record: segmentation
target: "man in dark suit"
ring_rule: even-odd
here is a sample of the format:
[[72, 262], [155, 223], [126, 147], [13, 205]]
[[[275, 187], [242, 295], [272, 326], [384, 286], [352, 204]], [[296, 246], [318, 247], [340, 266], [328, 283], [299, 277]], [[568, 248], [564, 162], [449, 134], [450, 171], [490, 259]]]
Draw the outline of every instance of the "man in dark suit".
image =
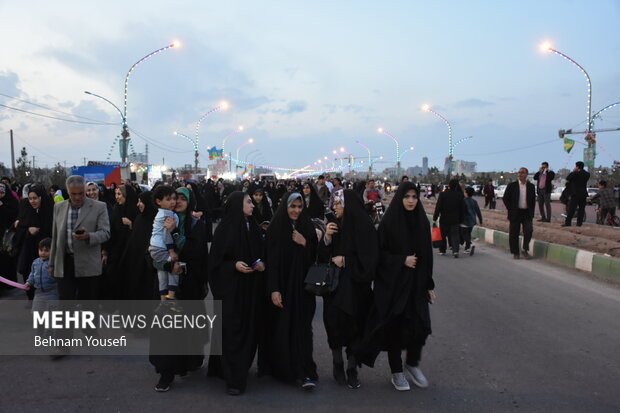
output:
[[535, 206], [535, 186], [527, 180], [528, 172], [527, 168], [523, 167], [518, 170], [518, 181], [512, 182], [507, 186], [504, 194], [503, 201], [508, 212], [509, 228], [509, 238], [510, 250], [516, 260], [520, 258], [519, 245], [519, 236], [521, 225], [523, 229], [523, 239], [522, 254], [526, 259], [530, 257], [529, 252], [529, 244], [532, 237], [533, 229], [532, 221], [534, 216]]
[[537, 192], [539, 209], [541, 217], [540, 222], [550, 222], [551, 218], [551, 194], [553, 187], [552, 182], [555, 177], [555, 173], [549, 169], [549, 165], [548, 162], [542, 162], [541, 166], [538, 172], [534, 175], [533, 179], [537, 182]]
[[571, 226], [571, 221], [578, 207], [576, 226], [581, 226], [583, 221], [585, 210], [587, 195], [587, 184], [590, 177], [590, 173], [584, 170], [584, 162], [578, 161], [574, 170], [566, 177], [567, 187], [570, 187], [570, 200], [568, 204], [567, 216], [563, 226]]

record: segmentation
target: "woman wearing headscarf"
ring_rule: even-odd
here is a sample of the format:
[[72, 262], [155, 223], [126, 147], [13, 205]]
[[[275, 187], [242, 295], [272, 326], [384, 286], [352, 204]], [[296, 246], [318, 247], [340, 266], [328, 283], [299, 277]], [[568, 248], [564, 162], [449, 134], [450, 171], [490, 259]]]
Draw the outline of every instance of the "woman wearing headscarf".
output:
[[127, 269], [122, 266], [122, 258], [128, 243], [132, 230], [134, 221], [138, 213], [137, 201], [138, 199], [134, 188], [129, 185], [121, 185], [115, 189], [116, 204], [112, 210], [110, 220], [110, 227], [111, 233], [110, 240], [104, 244], [105, 256], [107, 256], [107, 265], [102, 294], [105, 300], [124, 299], [126, 292], [126, 285], [125, 285]]
[[137, 207], [139, 212], [132, 224], [132, 230], [127, 243], [121, 262], [121, 266], [125, 269], [126, 277], [126, 294], [125, 298], [133, 300], [146, 300], [158, 298], [158, 288], [156, 282], [156, 277], [148, 249], [154, 220], [157, 210], [153, 202], [151, 191], [147, 191], [141, 193], [138, 197]]
[[199, 187], [196, 183], [192, 182], [187, 182], [186, 185], [191, 191], [191, 196], [192, 194], [196, 201], [196, 211], [193, 212], [194, 217], [204, 222], [206, 226], [207, 230], [208, 241], [211, 242], [212, 238], [213, 227], [209, 205], [205, 197], [201, 187]]
[[301, 191], [303, 196], [304, 208], [304, 213], [310, 217], [308, 218], [318, 218], [323, 219], [325, 211], [325, 206], [321, 199], [317, 193], [313, 185], [309, 182], [304, 182], [301, 187]]
[[[351, 189], [344, 190], [340, 189], [335, 194], [333, 201], [337, 223], [328, 223], [324, 243], [329, 245], [331, 260], [340, 270], [338, 286], [334, 292], [324, 297], [323, 319], [328, 338], [328, 343], [333, 355], [333, 376], [339, 384], [347, 384], [349, 388], [355, 389], [360, 387], [354, 350], [360, 343], [364, 333], [365, 324], [372, 301], [372, 291], [371, 284], [374, 277], [379, 258], [377, 232], [364, 208], [363, 202], [357, 193]], [[346, 346], [347, 362], [346, 379], [342, 351]]]
[[[173, 235], [175, 247], [179, 252], [179, 261], [174, 263], [167, 263], [165, 270], [180, 275], [178, 289], [176, 295], [177, 302], [190, 314], [205, 313], [204, 303], [198, 301], [203, 301], [207, 294], [207, 275], [208, 261], [206, 232], [204, 223], [191, 215], [195, 205], [189, 189], [181, 187], [176, 190], [177, 196], [175, 211], [179, 219], [178, 228], [172, 218], [167, 219], [164, 225]], [[202, 366], [204, 358], [204, 346], [207, 341], [207, 336], [194, 330], [186, 331], [181, 338], [174, 330], [163, 329], [151, 334], [150, 342], [151, 354], [148, 359], [161, 377], [154, 389], [159, 392], [164, 392], [169, 390], [176, 374], [183, 376], [190, 371], [197, 370]], [[162, 342], [164, 346], [173, 341], [178, 342], [186, 347], [183, 355], [160, 355], [156, 350]], [[185, 263], [185, 270], [182, 271], [180, 263]]]
[[[266, 195], [263, 189], [259, 187], [255, 187], [250, 194], [251, 200], [254, 206], [252, 214], [253, 220], [264, 230], [266, 230], [269, 222], [270, 222], [273, 216], [272, 210]], [[263, 224], [266, 222], [267, 224]]]
[[222, 301], [222, 356], [211, 356], [209, 363], [210, 372], [219, 370], [217, 364], [221, 362], [221, 373], [226, 382], [229, 395], [239, 395], [245, 391], [248, 373], [256, 353], [264, 309], [266, 302], [264, 269], [264, 250], [262, 232], [252, 218], [253, 204], [248, 194], [236, 191], [229, 196], [224, 207], [224, 215], [215, 232], [209, 258], [209, 283], [215, 299]]
[[[18, 215], [19, 203], [17, 197], [12, 195], [10, 187], [3, 183], [0, 183], [0, 239], [3, 239], [6, 230], [13, 228]], [[16, 281], [16, 258], [0, 253], [0, 269], [2, 269], [2, 275], [9, 279]]]
[[421, 358], [421, 352], [427, 338], [431, 331], [429, 304], [434, 302], [433, 260], [430, 225], [414, 183], [402, 181], [378, 228], [380, 257], [380, 261], [374, 285], [374, 306], [371, 311], [364, 340], [357, 353], [359, 361], [372, 367], [380, 351], [387, 350], [389, 363], [392, 374], [391, 382], [398, 391], [410, 390], [409, 384], [403, 372], [401, 354], [402, 348], [407, 350], [405, 370], [415, 384], [420, 387], [428, 387], [428, 382], [418, 366]]
[[302, 212], [303, 206], [302, 195], [296, 192], [288, 192], [283, 195], [280, 205], [271, 222], [266, 235], [268, 279], [268, 289], [272, 304], [269, 322], [271, 330], [268, 334], [270, 341], [267, 358], [268, 372], [276, 378], [287, 381], [298, 380], [304, 389], [315, 388], [318, 377], [312, 354], [313, 350], [312, 321], [316, 306], [315, 296], [305, 290], [304, 281], [310, 265], [315, 259], [318, 241], [315, 230], [308, 216]]
[[21, 206], [22, 210], [20, 214], [20, 218], [17, 230], [21, 235], [21, 244], [18, 262], [17, 271], [26, 278], [30, 272], [32, 263], [38, 256], [38, 243], [43, 239], [52, 235], [52, 227], [54, 203], [48, 193], [42, 185], [30, 185], [24, 202]]

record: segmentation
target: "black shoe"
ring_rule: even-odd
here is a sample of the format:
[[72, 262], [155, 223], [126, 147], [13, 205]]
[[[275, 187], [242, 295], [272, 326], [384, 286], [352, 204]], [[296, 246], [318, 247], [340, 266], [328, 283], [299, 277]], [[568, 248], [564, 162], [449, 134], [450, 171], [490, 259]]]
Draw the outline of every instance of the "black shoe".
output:
[[170, 385], [174, 379], [174, 376], [170, 377], [167, 375], [162, 374], [158, 382], [155, 387], [155, 391], [160, 392], [166, 392], [170, 390]]
[[538, 219], [537, 222], [547, 222], [546, 219]]
[[531, 257], [531, 256], [528, 251], [523, 250], [521, 253], [521, 254], [524, 258], [525, 259], [530, 259]]
[[232, 396], [237, 396], [241, 394], [241, 390], [234, 388], [228, 388], [227, 391], [228, 394]]
[[520, 259], [520, 258], [519, 254], [513, 254], [513, 258], [516, 259]]
[[347, 378], [346, 382], [348, 387], [351, 389], [356, 389], [362, 386], [361, 385], [361, 384], [358, 377], [358, 373], [356, 368], [352, 368], [347, 370]]
[[333, 376], [337, 383], [341, 385], [345, 385], [347, 381], [345, 375], [344, 367], [344, 363], [338, 363], [334, 362], [333, 365]]
[[475, 247], [476, 246], [472, 246], [469, 252], [469, 255], [472, 256], [474, 255]]

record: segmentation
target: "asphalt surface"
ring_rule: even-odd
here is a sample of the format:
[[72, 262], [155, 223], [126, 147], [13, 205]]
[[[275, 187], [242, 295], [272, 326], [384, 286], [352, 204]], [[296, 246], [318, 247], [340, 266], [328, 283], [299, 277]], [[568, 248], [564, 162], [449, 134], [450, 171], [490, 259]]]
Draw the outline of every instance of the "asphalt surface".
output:
[[433, 333], [426, 345], [421, 366], [430, 382], [429, 388], [397, 393], [389, 382], [390, 374], [385, 354], [381, 355], [375, 369], [361, 368], [362, 387], [356, 391], [338, 386], [331, 377], [331, 359], [321, 318], [320, 299], [315, 321], [315, 359], [319, 367], [320, 384], [313, 392], [305, 392], [296, 387], [267, 378], [256, 379], [253, 367], [246, 394], [235, 397], [226, 395], [223, 382], [205, 377], [205, 368], [175, 381], [169, 393], [156, 393], [152, 388], [158, 380], [146, 357], [102, 357], [70, 356], [56, 362], [44, 357], [0, 357], [1, 381], [0, 412], [85, 412], [263, 411], [357, 411], [500, 412], [620, 412], [620, 290], [575, 271], [563, 269], [540, 261], [513, 260], [508, 253], [480, 243], [473, 257], [436, 256], [435, 273], [437, 301], [432, 307]]

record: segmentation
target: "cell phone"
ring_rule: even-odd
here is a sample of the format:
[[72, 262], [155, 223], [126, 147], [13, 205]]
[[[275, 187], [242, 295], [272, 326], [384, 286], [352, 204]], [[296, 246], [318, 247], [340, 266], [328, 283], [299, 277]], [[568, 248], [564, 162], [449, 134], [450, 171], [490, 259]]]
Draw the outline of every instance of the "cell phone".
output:
[[181, 269], [183, 274], [185, 274], [187, 271], [187, 264], [183, 262], [179, 262], [179, 266]]
[[260, 257], [259, 259], [258, 259], [251, 264], [251, 268], [255, 268], [261, 261]]
[[333, 211], [329, 211], [325, 213], [325, 217], [328, 223], [336, 223], [337, 221], [336, 217]]
[[83, 229], [79, 229], [74, 232], [77, 235], [81, 235], [85, 233], [85, 230]]

